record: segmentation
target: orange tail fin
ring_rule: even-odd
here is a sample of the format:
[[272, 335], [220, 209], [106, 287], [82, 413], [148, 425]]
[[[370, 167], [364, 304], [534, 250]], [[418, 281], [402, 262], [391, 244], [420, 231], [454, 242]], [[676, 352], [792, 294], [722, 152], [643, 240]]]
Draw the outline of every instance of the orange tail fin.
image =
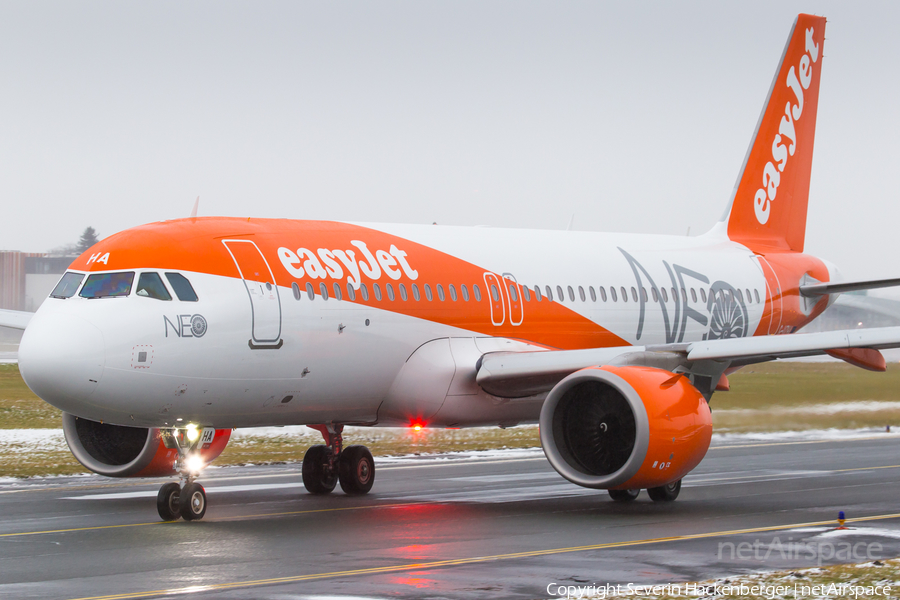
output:
[[826, 18], [800, 14], [795, 22], [735, 187], [729, 212], [726, 217], [728, 237], [760, 252], [778, 250], [802, 251], [804, 246], [808, 199]]

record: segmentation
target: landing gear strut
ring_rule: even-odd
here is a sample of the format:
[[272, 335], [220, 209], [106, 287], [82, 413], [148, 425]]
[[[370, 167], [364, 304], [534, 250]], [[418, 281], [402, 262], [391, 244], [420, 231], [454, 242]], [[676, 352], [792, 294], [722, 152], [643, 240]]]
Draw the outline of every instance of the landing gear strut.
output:
[[173, 430], [161, 430], [160, 434], [166, 447], [178, 450], [178, 457], [174, 467], [181, 475], [181, 484], [173, 482], [164, 484], [160, 489], [157, 496], [157, 510], [161, 518], [166, 521], [176, 520], [180, 517], [188, 521], [201, 519], [205, 514], [207, 504], [205, 488], [195, 481], [203, 462], [195, 452], [201, 437], [191, 434], [191, 430]]
[[343, 448], [342, 432], [343, 424], [309, 425], [321, 432], [325, 441], [325, 445], [315, 445], [309, 448], [303, 460], [302, 469], [303, 482], [308, 492], [318, 495], [328, 494], [333, 491], [338, 480], [345, 494], [358, 495], [369, 493], [373, 485], [375, 473], [374, 461], [370, 452], [365, 446], [355, 445]]

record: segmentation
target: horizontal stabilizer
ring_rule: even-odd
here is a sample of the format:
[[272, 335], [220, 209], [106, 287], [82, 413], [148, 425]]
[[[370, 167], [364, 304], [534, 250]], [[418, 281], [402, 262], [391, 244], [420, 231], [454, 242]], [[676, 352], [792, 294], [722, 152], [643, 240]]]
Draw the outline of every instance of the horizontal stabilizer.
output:
[[0, 327], [6, 327], [16, 329], [24, 330], [35, 313], [0, 309]]
[[849, 292], [900, 286], [900, 278], [893, 279], [875, 280], [854, 282], [824, 283], [805, 285], [800, 286], [800, 294], [804, 296], [811, 297], [833, 294], [845, 293]]

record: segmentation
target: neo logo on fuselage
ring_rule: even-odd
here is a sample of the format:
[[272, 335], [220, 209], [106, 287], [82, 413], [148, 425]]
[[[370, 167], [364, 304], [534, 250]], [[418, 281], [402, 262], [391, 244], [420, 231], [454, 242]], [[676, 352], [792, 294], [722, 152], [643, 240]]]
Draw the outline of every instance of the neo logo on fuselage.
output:
[[169, 337], [170, 330], [176, 337], [183, 338], [188, 338], [192, 337], [197, 338], [203, 337], [207, 331], [208, 327], [207, 321], [202, 315], [196, 314], [184, 314], [180, 315], [176, 315], [174, 321], [164, 316], [165, 337]]

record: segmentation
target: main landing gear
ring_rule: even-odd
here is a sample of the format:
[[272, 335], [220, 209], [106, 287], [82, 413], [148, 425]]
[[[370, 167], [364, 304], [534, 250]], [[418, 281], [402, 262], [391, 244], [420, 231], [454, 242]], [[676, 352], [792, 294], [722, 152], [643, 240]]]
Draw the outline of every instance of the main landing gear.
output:
[[195, 429], [174, 430], [161, 430], [160, 434], [166, 447], [178, 450], [178, 457], [175, 466], [181, 477], [181, 483], [172, 482], [164, 484], [160, 489], [157, 496], [157, 509], [161, 518], [166, 521], [176, 520], [180, 517], [187, 521], [198, 520], [205, 515], [207, 502], [205, 489], [195, 480], [203, 466], [203, 459], [195, 452], [199, 438]]
[[325, 445], [315, 445], [309, 448], [302, 463], [302, 477], [304, 485], [310, 494], [323, 495], [332, 492], [339, 480], [343, 492], [350, 495], [360, 495], [368, 493], [373, 486], [375, 474], [374, 460], [370, 452], [365, 446], [355, 445], [342, 448], [342, 435], [343, 425], [310, 425], [323, 434]]
[[[678, 496], [680, 492], [682, 481], [680, 479], [666, 485], [647, 489], [648, 494], [653, 502], [670, 502], [675, 500]], [[616, 490], [612, 489], [607, 491], [611, 498], [616, 502], [620, 502], [625, 503], [634, 501], [639, 495], [641, 489], [636, 489]]]

